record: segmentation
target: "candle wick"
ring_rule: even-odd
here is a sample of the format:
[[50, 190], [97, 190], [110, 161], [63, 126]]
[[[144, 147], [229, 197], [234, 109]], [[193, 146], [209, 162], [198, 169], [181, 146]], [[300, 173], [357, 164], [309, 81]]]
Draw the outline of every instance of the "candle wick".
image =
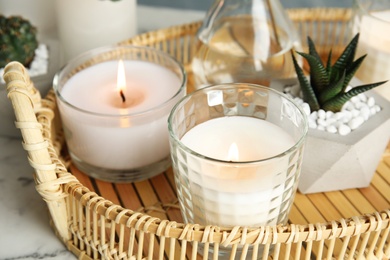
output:
[[120, 95], [122, 99], [122, 102], [125, 103], [126, 102], [126, 98], [122, 90], [120, 90]]

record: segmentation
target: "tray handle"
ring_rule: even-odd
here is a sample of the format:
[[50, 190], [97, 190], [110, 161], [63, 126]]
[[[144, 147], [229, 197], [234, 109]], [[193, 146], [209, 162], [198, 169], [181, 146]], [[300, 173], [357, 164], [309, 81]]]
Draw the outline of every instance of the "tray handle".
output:
[[15, 126], [20, 129], [23, 139], [23, 147], [28, 153], [28, 159], [30, 164], [35, 170], [34, 178], [37, 190], [41, 196], [46, 202], [50, 212], [53, 221], [59, 235], [65, 241], [70, 240], [70, 234], [68, 230], [68, 215], [65, 200], [66, 194], [63, 190], [62, 184], [68, 183], [72, 181], [77, 181], [74, 176], [67, 174], [66, 169], [61, 162], [52, 158], [50, 152], [54, 149], [50, 139], [50, 135], [44, 132], [45, 127], [37, 120], [37, 116], [42, 117], [46, 117], [45, 122], [51, 122], [54, 116], [53, 112], [42, 106], [40, 93], [34, 86], [24, 66], [18, 62], [10, 62], [5, 68], [3, 76], [7, 86], [8, 97], [12, 103], [16, 119]]

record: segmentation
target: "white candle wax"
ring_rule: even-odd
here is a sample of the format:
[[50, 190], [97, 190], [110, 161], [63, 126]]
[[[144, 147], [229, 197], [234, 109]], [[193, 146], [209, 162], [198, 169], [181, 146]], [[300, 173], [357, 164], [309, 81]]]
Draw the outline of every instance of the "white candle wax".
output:
[[77, 73], [66, 82], [61, 91], [61, 97], [74, 107], [59, 102], [59, 106], [68, 145], [71, 149], [71, 153], [83, 161], [91, 165], [107, 169], [120, 170], [139, 168], [161, 160], [169, 156], [168, 134], [166, 124], [167, 118], [170, 110], [180, 95], [172, 99], [178, 92], [183, 82], [171, 71], [159, 65], [143, 61], [124, 61], [127, 89], [124, 93], [127, 101], [123, 103], [116, 86], [117, 82], [118, 61], [107, 61], [87, 68]]
[[128, 39], [137, 33], [137, 0], [127, 0], [113, 1], [107, 0], [103, 1], [99, 0], [56, 0], [56, 12], [58, 32], [64, 57], [63, 58], [64, 63], [84, 52], [95, 48], [112, 44]]
[[[353, 31], [355, 34], [360, 31], [359, 43], [357, 51], [357, 56], [359, 57], [365, 54], [368, 54], [356, 74], [357, 77], [365, 83], [371, 83], [390, 79], [390, 36], [387, 32], [390, 28], [390, 10], [383, 11], [371, 12], [370, 15], [363, 15], [361, 19], [360, 23], [356, 20], [360, 18], [356, 16]], [[374, 89], [390, 100], [390, 82], [376, 88]]]
[[[225, 161], [226, 163], [221, 163], [210, 161], [199, 161], [199, 157], [192, 157], [188, 158], [189, 177], [192, 182], [191, 189], [193, 196], [194, 222], [198, 223], [228, 226], [242, 225], [249, 226], [256, 226], [265, 224], [272, 225], [277, 223], [279, 213], [286, 210], [283, 206], [283, 201], [293, 194], [282, 196], [285, 189], [292, 193], [292, 186], [294, 182], [285, 183], [287, 179], [296, 174], [296, 168], [287, 172], [289, 158], [283, 157], [277, 157], [260, 164], [254, 165], [250, 163], [238, 163], [244, 162], [268, 159], [284, 152], [296, 144], [292, 137], [279, 127], [269, 122], [255, 118], [239, 116], [230, 116], [210, 120], [196, 126], [187, 132], [181, 139], [182, 143], [192, 150], [207, 157]], [[237, 163], [228, 163], [229, 158], [228, 151], [232, 143], [237, 144], [238, 152]]]

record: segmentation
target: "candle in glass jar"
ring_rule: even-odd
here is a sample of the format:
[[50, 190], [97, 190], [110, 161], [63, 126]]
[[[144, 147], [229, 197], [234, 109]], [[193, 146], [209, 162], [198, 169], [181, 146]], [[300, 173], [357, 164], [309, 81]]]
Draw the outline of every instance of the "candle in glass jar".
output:
[[[226, 161], [225, 165], [218, 163], [199, 162], [195, 159], [188, 158], [189, 169], [198, 169], [188, 175], [193, 183], [199, 184], [200, 190], [197, 185], [192, 185], [192, 192], [197, 195], [193, 197], [194, 219], [196, 223], [228, 226], [243, 225], [247, 226], [270, 225], [278, 223], [279, 214], [286, 210], [283, 205], [284, 199], [281, 195], [287, 190], [294, 191], [293, 182], [285, 182], [289, 175], [294, 176], [297, 169], [288, 172], [288, 158], [278, 156], [296, 144], [291, 135], [278, 126], [267, 121], [256, 118], [241, 116], [230, 116], [210, 120], [197, 125], [186, 133], [181, 139], [182, 143], [191, 150], [204, 156], [218, 160]], [[270, 160], [259, 167], [250, 166], [250, 161], [257, 161], [265, 159]], [[232, 155], [231, 149], [238, 149]]]
[[[365, 83], [370, 83], [389, 79], [390, 71], [390, 35], [386, 33], [390, 28], [390, 10], [386, 10], [384, 11], [377, 11], [366, 14], [361, 17], [355, 17], [353, 32], [355, 33], [360, 32], [359, 43], [357, 51], [357, 56], [361, 56], [367, 54], [365, 60], [355, 75]], [[390, 83], [385, 84], [374, 89], [384, 96], [384, 97], [390, 100]], [[359, 22], [358, 19], [362, 19]]]
[[[172, 71], [164, 67], [154, 63], [138, 60], [124, 60], [125, 84], [126, 88], [122, 90], [122, 95], [117, 88], [118, 78], [118, 61], [108, 61], [96, 64], [77, 73], [64, 84], [60, 94], [62, 99], [66, 104], [60, 103], [59, 106], [67, 139], [68, 146], [72, 148], [70, 153], [80, 160], [96, 167], [115, 170], [139, 168], [163, 159], [169, 155], [168, 133], [166, 127], [167, 118], [171, 108], [174, 104], [173, 97], [179, 98], [183, 83], [181, 79]], [[169, 108], [164, 107], [169, 102], [173, 103]]]

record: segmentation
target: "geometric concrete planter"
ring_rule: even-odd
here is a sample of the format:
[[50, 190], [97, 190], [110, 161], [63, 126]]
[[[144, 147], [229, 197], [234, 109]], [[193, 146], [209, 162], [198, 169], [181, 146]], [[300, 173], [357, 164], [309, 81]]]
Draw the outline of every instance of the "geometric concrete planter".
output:
[[[390, 102], [371, 90], [365, 93], [368, 97], [371, 96], [375, 98], [376, 104], [380, 106], [382, 110], [370, 118], [361, 126], [345, 136], [315, 129], [309, 129], [303, 158], [301, 174], [298, 188], [301, 193], [313, 193], [364, 187], [370, 186], [369, 185], [388, 143], [390, 138]], [[272, 83], [271, 87], [276, 89], [282, 91], [286, 83]]]

